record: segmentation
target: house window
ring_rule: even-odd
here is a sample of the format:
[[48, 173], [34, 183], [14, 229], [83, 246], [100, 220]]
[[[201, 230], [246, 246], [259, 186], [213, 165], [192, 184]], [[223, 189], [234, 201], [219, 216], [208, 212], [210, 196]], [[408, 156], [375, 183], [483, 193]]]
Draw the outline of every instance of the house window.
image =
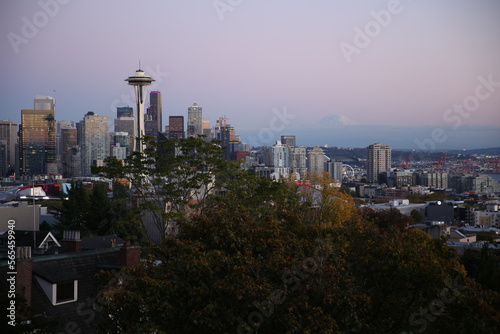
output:
[[56, 284], [56, 303], [60, 303], [68, 301], [72, 301], [75, 300], [75, 285], [73, 280], [62, 282]]

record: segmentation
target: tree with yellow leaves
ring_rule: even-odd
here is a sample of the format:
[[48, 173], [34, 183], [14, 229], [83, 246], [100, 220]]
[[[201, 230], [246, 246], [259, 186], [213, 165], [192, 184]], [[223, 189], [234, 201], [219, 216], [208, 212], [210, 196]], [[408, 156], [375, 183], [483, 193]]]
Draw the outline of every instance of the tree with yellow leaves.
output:
[[308, 180], [298, 184], [300, 192], [305, 200], [310, 203], [313, 210], [316, 222], [323, 228], [328, 228], [333, 226], [346, 224], [359, 218], [359, 211], [355, 204], [354, 199], [348, 194], [340, 190], [340, 184], [331, 178], [329, 173], [325, 172], [320, 175], [315, 173], [308, 176]]

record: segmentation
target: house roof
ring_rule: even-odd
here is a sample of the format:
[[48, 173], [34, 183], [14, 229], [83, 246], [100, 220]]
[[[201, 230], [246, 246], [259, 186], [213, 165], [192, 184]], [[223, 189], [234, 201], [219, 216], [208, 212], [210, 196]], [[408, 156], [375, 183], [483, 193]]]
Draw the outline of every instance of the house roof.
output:
[[[99, 280], [99, 272], [103, 269], [103, 265], [114, 265], [111, 267], [118, 267], [119, 263], [119, 248], [103, 249], [104, 250], [75, 253], [67, 253], [49, 256], [42, 256], [33, 258], [33, 271], [34, 275], [39, 275], [53, 283], [60, 282], [66, 280], [78, 279], [78, 297], [77, 301], [54, 306], [44, 292], [38, 281], [33, 276], [32, 297], [32, 308], [35, 314], [42, 315], [49, 318], [59, 318], [58, 331], [64, 331], [67, 324], [72, 324], [72, 326], [80, 329], [82, 333], [95, 333], [97, 328], [99, 312], [93, 309], [93, 303], [97, 302], [96, 297], [103, 282]], [[97, 317], [89, 321], [91, 312]]]
[[47, 263], [38, 263], [33, 266], [33, 273], [51, 283], [58, 283], [70, 280], [80, 279], [80, 276], [74, 267], [68, 267], [64, 265], [65, 261], [51, 261]]
[[[29, 231], [21, 231], [17, 230], [19, 231], [15, 231], [16, 245], [18, 247], [26, 247], [28, 246], [34, 249], [40, 248], [44, 248], [47, 243], [53, 242], [56, 246], [61, 247], [61, 245], [55, 237], [50, 231], [35, 231], [37, 232]], [[4, 234], [5, 238], [8, 235]], [[36, 245], [34, 244], [36, 240]]]
[[116, 235], [117, 234], [112, 234], [114, 235], [111, 235], [91, 237], [82, 238], [82, 250], [93, 250], [109, 248], [111, 247], [112, 240], [113, 238], [116, 242], [116, 246], [114, 247], [118, 247], [123, 246], [124, 242], [124, 240]]
[[[65, 332], [71, 327], [71, 332], [76, 332], [88, 334], [96, 333], [100, 316], [105, 316], [99, 312], [100, 306], [94, 306], [94, 302], [98, 305], [99, 292], [106, 283], [99, 275], [103, 270], [109, 271], [120, 268], [120, 247], [91, 251], [37, 256], [31, 258], [33, 267], [31, 297], [31, 307], [34, 315], [33, 320], [46, 318], [58, 320], [54, 333]], [[52, 284], [75, 279], [78, 281], [78, 300], [54, 306], [36, 277], [40, 277]], [[8, 265], [8, 261], [0, 261], [0, 290], [4, 289], [8, 283], [4, 276], [7, 272], [4, 267]], [[16, 279], [21, 279], [19, 271]]]

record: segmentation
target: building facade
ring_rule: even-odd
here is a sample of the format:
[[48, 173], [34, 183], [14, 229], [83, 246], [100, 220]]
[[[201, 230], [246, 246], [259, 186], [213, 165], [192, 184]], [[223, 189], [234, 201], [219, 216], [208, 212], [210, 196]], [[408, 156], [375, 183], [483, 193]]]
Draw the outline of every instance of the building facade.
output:
[[77, 132], [76, 128], [62, 128], [61, 131], [61, 141], [60, 139], [61, 147], [61, 154], [60, 154], [62, 166], [61, 172], [67, 177], [70, 173], [70, 166], [67, 164], [68, 156], [70, 153], [71, 148], [77, 145]]
[[128, 107], [117, 107], [117, 118], [126, 117], [134, 117], [133, 109], [134, 108], [126, 106]]
[[55, 99], [48, 96], [36, 96], [34, 105], [36, 109], [30, 110], [25, 109], [21, 111], [21, 125], [19, 131], [20, 159], [20, 175], [25, 176], [40, 175], [52, 173], [57, 173], [56, 158], [56, 131], [55, 108]]
[[340, 161], [329, 161], [325, 163], [325, 170], [329, 173], [333, 180], [340, 182], [342, 181], [343, 177], [343, 163]]
[[184, 116], [169, 116], [168, 137], [170, 139], [180, 139], [185, 137], [184, 122]]
[[4, 141], [5, 151], [5, 160], [0, 166], [0, 176], [4, 176], [13, 174], [15, 172], [17, 164], [16, 161], [16, 150], [18, 127], [18, 123], [7, 120], [2, 120], [0, 123], [0, 141]]
[[296, 145], [296, 136], [292, 135], [282, 135], [281, 138], [281, 143], [290, 147], [295, 147]]
[[324, 168], [325, 160], [325, 155], [323, 150], [319, 147], [315, 147], [308, 151], [307, 158], [308, 172], [312, 175], [317, 174], [315, 175], [321, 176], [325, 170]]
[[291, 173], [296, 174], [296, 178], [300, 179], [305, 177], [307, 174], [307, 151], [305, 146], [296, 146], [290, 148], [290, 161]]
[[81, 168], [83, 176], [91, 175], [91, 166], [101, 164], [104, 159], [110, 155], [109, 121], [108, 116], [100, 116], [92, 112], [88, 112], [80, 123], [81, 133], [79, 133], [81, 145], [81, 154], [82, 168]]
[[198, 106], [197, 103], [193, 103], [193, 105], [192, 106], [188, 108], [187, 134], [187, 137], [196, 137], [203, 134], [203, 126], [202, 111], [202, 107]]
[[370, 183], [378, 183], [379, 175], [383, 172], [387, 171], [391, 167], [392, 161], [391, 154], [392, 156], [392, 149], [390, 146], [380, 143], [375, 143], [367, 147], [367, 181]]
[[148, 136], [157, 137], [158, 133], [162, 132], [162, 96], [161, 92], [157, 91], [150, 91], [150, 104], [147, 110], [145, 117], [145, 134]]

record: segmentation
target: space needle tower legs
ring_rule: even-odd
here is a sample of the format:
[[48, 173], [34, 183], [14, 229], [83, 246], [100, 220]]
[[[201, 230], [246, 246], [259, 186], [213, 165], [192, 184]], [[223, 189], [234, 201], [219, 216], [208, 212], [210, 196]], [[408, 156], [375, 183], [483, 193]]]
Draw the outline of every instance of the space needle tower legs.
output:
[[144, 97], [146, 94], [145, 90], [145, 86], [149, 86], [155, 80], [145, 74], [144, 70], [138, 69], [133, 76], [128, 77], [125, 81], [127, 81], [129, 85], [134, 86], [134, 89], [137, 106], [137, 115], [136, 136], [139, 140], [135, 139], [133, 146], [132, 144], [133, 151], [143, 152], [144, 148], [144, 144], [141, 138], [145, 135], [144, 114], [144, 104], [145, 100]]

